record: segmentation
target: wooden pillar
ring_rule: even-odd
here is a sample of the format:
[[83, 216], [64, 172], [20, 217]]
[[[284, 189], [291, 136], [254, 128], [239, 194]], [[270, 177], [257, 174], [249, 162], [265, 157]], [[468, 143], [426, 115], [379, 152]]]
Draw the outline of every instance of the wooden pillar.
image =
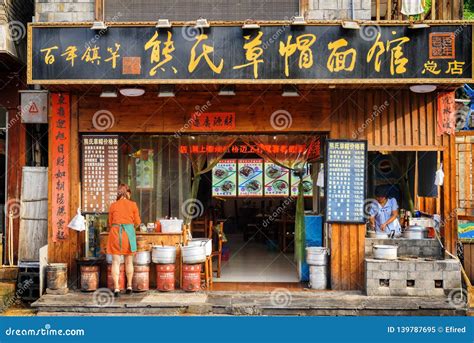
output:
[[[51, 221], [52, 205], [52, 189], [54, 185], [52, 181], [52, 166], [54, 161], [52, 161], [52, 151], [55, 147], [51, 135], [51, 130], [49, 130], [49, 156], [48, 181], [49, 182], [48, 195], [48, 257], [49, 262], [68, 263], [69, 285], [71, 286], [76, 284], [76, 266], [75, 259], [82, 256], [82, 250], [81, 237], [84, 233], [79, 233], [73, 230], [69, 229], [69, 234], [67, 239], [53, 242], [53, 226]], [[70, 99], [70, 118], [71, 122], [70, 126], [69, 157], [69, 165], [67, 172], [69, 179], [70, 188], [69, 193], [69, 208], [70, 216], [67, 220], [67, 225], [76, 213], [77, 209], [80, 205], [80, 189], [79, 154], [80, 150], [79, 143], [78, 120], [78, 96], [72, 95]], [[52, 113], [50, 100], [50, 125], [53, 124], [51, 118]]]
[[98, 21], [105, 21], [104, 4], [104, 0], [95, 0], [95, 20]]
[[[5, 231], [6, 239], [8, 236], [8, 227], [9, 223], [8, 214], [9, 210], [14, 208], [18, 209], [20, 204], [21, 192], [22, 168], [26, 163], [26, 132], [25, 125], [21, 123], [20, 113], [18, 112], [19, 98], [16, 87], [14, 90], [15, 96], [10, 98], [10, 104], [7, 108], [7, 123], [8, 147], [6, 160], [7, 188], [5, 212], [1, 211], [2, 215], [6, 214]], [[13, 250], [14, 262], [18, 261], [19, 227], [20, 219], [18, 215], [13, 220]], [[9, 253], [8, 244], [5, 248], [5, 257]], [[1, 103], [4, 104], [3, 98]]]
[[[21, 190], [22, 169], [26, 162], [26, 130], [25, 125], [21, 123], [21, 115], [19, 109], [19, 101], [20, 99], [18, 91], [23, 88], [18, 88], [15, 84], [24, 85], [26, 77], [24, 73], [10, 72], [12, 73], [2, 72], [0, 78], [4, 80], [10, 80], [4, 84], [0, 97], [0, 106], [5, 109], [7, 113], [6, 126], [7, 130], [6, 153], [6, 169], [3, 171], [6, 175], [6, 181], [5, 208], [1, 208], [1, 214], [5, 219], [5, 227], [4, 236], [6, 241], [8, 234], [8, 216], [5, 216], [11, 208], [16, 214], [13, 222], [13, 254], [15, 264], [18, 260], [19, 234], [19, 225], [20, 219], [18, 215], [20, 206]], [[6, 257], [9, 252], [8, 246], [5, 246], [4, 252]]]

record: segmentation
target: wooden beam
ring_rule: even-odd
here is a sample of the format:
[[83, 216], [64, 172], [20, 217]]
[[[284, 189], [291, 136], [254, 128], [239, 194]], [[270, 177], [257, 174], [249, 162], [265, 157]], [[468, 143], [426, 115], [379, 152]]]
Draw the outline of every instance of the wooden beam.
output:
[[380, 20], [380, 0], [376, 0], [376, 20]]
[[436, 20], [436, 0], [432, 0], [431, 7], [431, 20]]
[[104, 0], [95, 0], [95, 20], [98, 21], [103, 21], [105, 20], [104, 9]]
[[392, 20], [392, 1], [394, 0], [387, 0], [387, 11], [386, 20]]
[[307, 16], [309, 8], [309, 0], [300, 0], [299, 3], [299, 15], [305, 17], [303, 18], [307, 18]]

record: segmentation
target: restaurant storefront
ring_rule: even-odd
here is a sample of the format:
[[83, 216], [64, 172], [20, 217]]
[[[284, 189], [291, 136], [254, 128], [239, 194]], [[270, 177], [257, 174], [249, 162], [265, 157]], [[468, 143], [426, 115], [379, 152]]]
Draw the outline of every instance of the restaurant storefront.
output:
[[[28, 82], [50, 89], [50, 188], [48, 246], [48, 261], [68, 263], [70, 279], [76, 275], [78, 260], [86, 256], [100, 256], [107, 229], [107, 208], [114, 199], [117, 183], [129, 183], [145, 226], [165, 217], [183, 219], [193, 232], [193, 221], [206, 220], [222, 225], [232, 258], [241, 246], [232, 244], [234, 239], [261, 244], [255, 250], [288, 257], [294, 276], [277, 278], [282, 269], [275, 268], [272, 281], [299, 282], [307, 239], [306, 216], [320, 216], [321, 245], [329, 250], [328, 287], [334, 290], [360, 290], [372, 287], [367, 282], [367, 246], [375, 243], [366, 239], [369, 204], [377, 186], [388, 186], [403, 210], [441, 216], [439, 234], [446, 250], [454, 254], [457, 237], [454, 188], [455, 174], [454, 138], [452, 134], [454, 89], [461, 84], [472, 81], [471, 26], [463, 26], [462, 34], [456, 33], [460, 25], [435, 25], [422, 29], [410, 29], [408, 25], [370, 26], [376, 31], [343, 29], [339, 24], [291, 26], [286, 23], [273, 23], [247, 29], [237, 26], [188, 27], [181, 23], [165, 29], [150, 25], [111, 25], [107, 30], [96, 32], [83, 25], [33, 24], [29, 26]], [[166, 237], [148, 225], [143, 234], [151, 244], [186, 244], [189, 235]], [[264, 280], [249, 277], [254, 259], [241, 260], [247, 267], [227, 276], [224, 263], [221, 277], [232, 282], [260, 282]], [[87, 236], [66, 228], [78, 208], [87, 216], [90, 229]], [[444, 183], [434, 187], [434, 175], [442, 164]], [[442, 277], [441, 291], [454, 288], [459, 284], [449, 283]], [[408, 252], [417, 247], [404, 239]], [[269, 219], [289, 224], [283, 229]], [[413, 85], [423, 86], [416, 93], [408, 88]], [[437, 91], [425, 92], [432, 84]], [[433, 232], [431, 241], [438, 244]], [[381, 282], [389, 278], [375, 277]]]

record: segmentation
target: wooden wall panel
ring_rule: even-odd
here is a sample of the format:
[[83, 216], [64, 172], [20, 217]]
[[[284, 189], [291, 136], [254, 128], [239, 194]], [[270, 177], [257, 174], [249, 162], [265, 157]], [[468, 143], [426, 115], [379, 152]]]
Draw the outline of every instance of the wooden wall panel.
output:
[[474, 132], [460, 132], [456, 134], [456, 155], [457, 171], [456, 180], [457, 190], [456, 188], [458, 202], [457, 206], [458, 210], [457, 214], [461, 216], [474, 218]]
[[[81, 132], [134, 132], [173, 133], [182, 129], [184, 124], [189, 120], [192, 113], [200, 110], [206, 112], [236, 112], [236, 132], [276, 132], [275, 128], [271, 125], [270, 118], [273, 113], [278, 110], [284, 110], [290, 112], [292, 123], [287, 131], [315, 131], [322, 132], [329, 131], [330, 97], [329, 92], [323, 91], [310, 92], [301, 97], [291, 98], [281, 96], [281, 92], [271, 92], [239, 92], [237, 96], [217, 96], [217, 92], [195, 92], [179, 93], [173, 98], [158, 98], [156, 94], [135, 98], [102, 99], [97, 96], [82, 96], [79, 105], [79, 128]], [[93, 122], [94, 115], [100, 110], [110, 111], [114, 118], [115, 125], [107, 130], [101, 131], [94, 127]]]
[[[436, 134], [436, 93], [419, 95], [406, 90], [345, 90], [335, 91], [331, 93], [332, 108], [330, 137], [336, 139], [367, 139], [369, 150], [374, 151], [440, 151], [443, 155], [445, 174], [445, 183], [441, 190], [440, 199], [430, 198], [418, 198], [419, 209], [433, 213], [442, 209], [442, 213], [446, 223], [442, 231], [444, 242], [447, 249], [453, 252], [457, 241], [457, 225], [455, 213], [456, 203], [453, 186], [456, 167], [453, 161], [455, 156], [454, 145], [454, 137], [445, 135], [439, 138]], [[365, 244], [365, 225], [355, 225], [331, 224], [331, 280], [332, 288], [341, 290], [358, 289], [363, 289], [363, 279], [364, 275], [363, 264]]]

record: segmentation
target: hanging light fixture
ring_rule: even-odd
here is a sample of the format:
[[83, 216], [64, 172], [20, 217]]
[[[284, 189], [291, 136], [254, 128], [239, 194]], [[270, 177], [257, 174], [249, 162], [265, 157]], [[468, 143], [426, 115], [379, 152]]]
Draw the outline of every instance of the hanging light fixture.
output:
[[129, 97], [135, 97], [142, 96], [145, 92], [146, 91], [142, 88], [122, 88], [119, 90], [121, 95]]
[[108, 27], [107, 26], [104, 21], [94, 21], [92, 27], [91, 25], [91, 30], [101, 31], [102, 30], [107, 30]]
[[284, 85], [283, 88], [282, 96], [285, 97], [298, 97], [299, 95], [298, 88], [294, 85]]
[[158, 19], [158, 21], [156, 27], [157, 28], [171, 28], [172, 26], [169, 20], [167, 19]]
[[118, 96], [118, 94], [114, 86], [106, 86], [105, 87], [104, 86], [100, 95], [101, 98], [117, 98]]
[[233, 96], [236, 94], [235, 91], [235, 86], [233, 85], [225, 85], [223, 86], [222, 86], [218, 94], [220, 96]]
[[159, 97], [175, 97], [174, 86], [175, 85], [161, 85], [159, 89], [158, 96]]
[[201, 28], [199, 29], [209, 28], [210, 26], [210, 25], [207, 19], [203, 18], [199, 18], [196, 22], [195, 28]]
[[295, 16], [292, 21], [291, 24], [293, 26], [306, 25], [306, 20], [305, 22], [304, 16]]
[[424, 84], [421, 85], [414, 85], [410, 86], [410, 90], [415, 93], [429, 93], [434, 91], [438, 88], [436, 85]]

